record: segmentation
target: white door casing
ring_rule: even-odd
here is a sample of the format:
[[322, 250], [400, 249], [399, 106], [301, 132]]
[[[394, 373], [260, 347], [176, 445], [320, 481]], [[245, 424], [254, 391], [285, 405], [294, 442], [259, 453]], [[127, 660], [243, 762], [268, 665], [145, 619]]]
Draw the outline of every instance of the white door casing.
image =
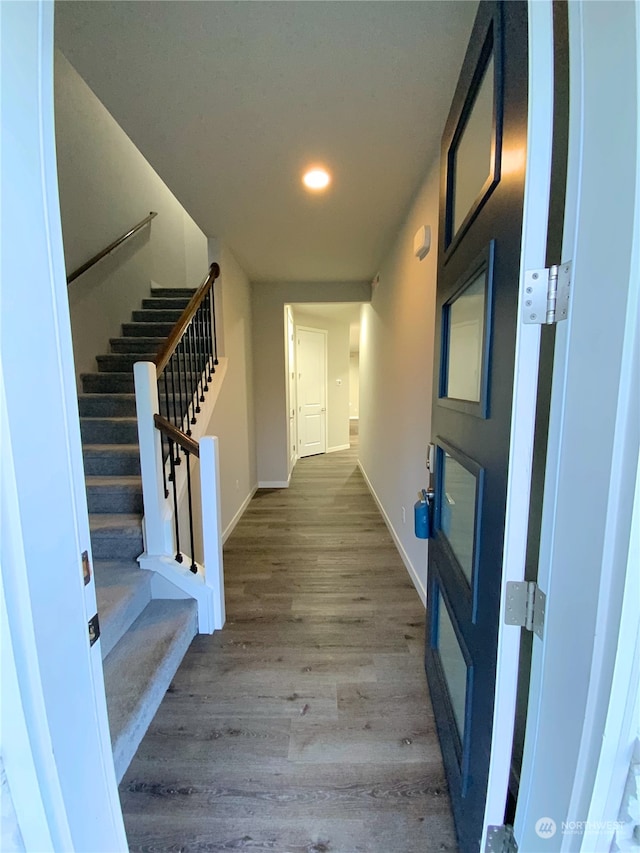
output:
[[326, 452], [327, 349], [327, 331], [296, 326], [296, 361], [298, 417], [298, 457], [304, 457]]
[[[12, 738], [3, 757], [6, 774], [22, 836], [30, 849], [52, 849], [114, 852], [127, 849], [112, 755], [103, 680], [100, 640], [90, 647], [87, 621], [96, 613], [95, 582], [83, 583], [82, 551], [91, 552], [57, 183], [53, 105], [53, 4], [40, 0], [31, 3], [0, 3], [1, 26], [2, 210], [12, 214], [2, 217], [1, 348], [3, 431], [3, 510], [12, 512], [12, 521], [2, 533], [2, 590], [7, 616], [3, 654], [7, 672], [15, 674], [9, 692], [13, 716], [2, 737]], [[15, 753], [14, 735], [29, 739], [23, 767], [17, 766], [9, 752]], [[26, 786], [26, 770], [38, 781]], [[32, 838], [37, 827], [40, 840]]]
[[297, 459], [297, 418], [296, 385], [296, 357], [295, 328], [292, 309], [288, 304], [285, 308], [285, 367], [287, 375], [286, 386], [289, 449], [288, 453], [288, 475], [290, 476]]
[[[617, 3], [614, 15], [608, 3], [569, 3], [569, 47], [571, 90], [567, 194], [562, 261], [572, 260], [572, 293], [568, 319], [557, 327], [538, 581], [547, 597], [543, 643], [534, 642], [530, 694], [520, 791], [514, 833], [521, 850], [597, 852], [610, 850], [624, 779], [615, 779], [612, 760], [607, 771], [602, 762], [604, 752], [618, 745], [614, 731], [606, 729], [609, 709], [627, 705], [629, 682], [615, 678], [616, 662], [622, 663], [618, 637], [636, 633], [640, 610], [637, 600], [628, 608], [625, 598], [638, 449], [640, 368], [637, 347], [638, 333], [640, 177], [638, 88], [640, 53], [640, 30], [637, 4]], [[592, 801], [597, 785], [603, 792], [618, 784], [618, 804], [613, 797]], [[544, 817], [553, 834], [541, 840], [535, 824]], [[591, 816], [603, 825], [586, 824]]]

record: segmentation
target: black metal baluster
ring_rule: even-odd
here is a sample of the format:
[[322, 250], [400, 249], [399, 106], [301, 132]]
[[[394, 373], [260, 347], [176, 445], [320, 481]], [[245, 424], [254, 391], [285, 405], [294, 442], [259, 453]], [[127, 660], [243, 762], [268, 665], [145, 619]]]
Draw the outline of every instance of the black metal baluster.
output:
[[[187, 390], [187, 426], [186, 435], [192, 436], [191, 426], [195, 421], [195, 411], [193, 402], [193, 398], [191, 386], [190, 361], [190, 356], [188, 343], [188, 336], [186, 331], [182, 339], [182, 343], [184, 359], [184, 368], [185, 386]], [[191, 414], [188, 410], [191, 409]]]
[[194, 408], [194, 416], [191, 424], [196, 424], [195, 413], [201, 413], [199, 402], [198, 386], [197, 377], [197, 364], [195, 346], [195, 333], [193, 319], [186, 332], [189, 344], [191, 372], [191, 389]]
[[[168, 386], [168, 379], [167, 372], [173, 360], [171, 360], [165, 367], [162, 374], [164, 389], [164, 397], [166, 410], [165, 417], [170, 421], [171, 419], [171, 410]], [[165, 468], [165, 459], [163, 454], [162, 462], [163, 468], [163, 476], [166, 477]], [[175, 392], [173, 392], [173, 398], [174, 420], [175, 418]], [[166, 480], [165, 482], [165, 492], [166, 490], [165, 498], [168, 497], [168, 491], [166, 488]], [[169, 455], [171, 455], [171, 448], [167, 438], [169, 451]], [[169, 474], [169, 480], [171, 480], [171, 474]]]
[[[165, 438], [164, 434], [160, 431], [161, 445], [161, 463], [163, 480], [164, 494], [165, 499], [169, 496], [169, 492], [167, 488], [167, 483], [165, 465], [165, 454], [164, 450], [165, 442]], [[157, 380], [158, 390], [158, 400], [160, 400], [160, 380]], [[166, 391], [166, 376], [165, 378], [165, 393]]]
[[[179, 409], [179, 405], [176, 399], [176, 373], [175, 369], [176, 363], [176, 352], [174, 351], [167, 366], [171, 368], [171, 373], [173, 420], [175, 426], [181, 429], [181, 422], [178, 415]], [[175, 464], [180, 464], [179, 450], [176, 447]], [[168, 411], [167, 418], [171, 421], [171, 416]], [[173, 476], [172, 472], [169, 479], [171, 480]], [[165, 378], [166, 376], [166, 368], [165, 369]]]
[[200, 402], [204, 402], [205, 398], [204, 394], [205, 390], [204, 359], [204, 340], [202, 322], [202, 302], [197, 311], [195, 316], [198, 359], [198, 369]]
[[193, 573], [197, 573], [197, 566], [195, 560], [194, 531], [193, 520], [192, 497], [190, 465], [190, 456], [189, 452], [185, 451], [186, 459], [187, 482], [188, 498], [188, 506], [191, 550], [191, 562], [190, 571]]
[[203, 317], [206, 328], [206, 379], [207, 383], [211, 381], [212, 343], [211, 342], [212, 338], [211, 333], [211, 317], [209, 299], [210, 290], [209, 290], [203, 302]]
[[193, 403], [194, 391], [194, 373], [193, 356], [191, 343], [191, 339], [188, 326], [183, 335], [183, 339], [185, 343], [185, 349], [187, 356], [187, 364], [189, 383], [189, 397], [192, 402], [192, 416], [191, 423], [196, 424], [195, 411], [195, 404]]
[[[180, 547], [179, 525], [178, 502], [176, 481], [175, 472], [175, 464], [174, 457], [173, 442], [169, 437], [169, 452], [171, 468], [171, 478], [173, 485], [173, 493], [174, 513], [175, 525], [176, 547], [176, 553], [175, 560], [179, 563], [183, 563], [183, 558]], [[179, 452], [177, 448], [176, 456], [179, 460]]]
[[186, 396], [186, 392], [183, 396], [182, 383], [182, 363], [181, 354], [182, 342], [180, 341], [176, 347], [177, 377], [179, 409], [179, 420], [176, 424], [178, 429], [183, 430], [184, 420], [184, 399]]
[[214, 365], [218, 365], [217, 339], [216, 324], [215, 294], [213, 285], [210, 292], [212, 296], [213, 331], [213, 337], [214, 359]]

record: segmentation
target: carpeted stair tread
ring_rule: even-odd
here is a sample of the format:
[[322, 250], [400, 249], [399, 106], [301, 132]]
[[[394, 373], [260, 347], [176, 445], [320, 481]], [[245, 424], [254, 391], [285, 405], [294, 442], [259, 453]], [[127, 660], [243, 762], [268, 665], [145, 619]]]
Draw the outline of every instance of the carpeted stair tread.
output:
[[140, 476], [129, 476], [99, 475], [97, 476], [86, 476], [86, 488], [89, 513], [126, 514], [143, 513], [143, 505], [142, 484]]
[[143, 552], [142, 515], [137, 513], [106, 513], [89, 513], [89, 523], [93, 556], [95, 560], [135, 560]]
[[101, 634], [101, 652], [104, 660], [151, 600], [151, 573], [140, 569], [135, 562], [107, 561], [97, 560], [94, 566], [94, 573], [96, 585], [96, 594]]
[[104, 664], [105, 685], [115, 767], [118, 781], [122, 778], [197, 630], [197, 608], [194, 600], [152, 600], [106, 658]]
[[141, 532], [141, 526], [142, 522], [141, 515], [133, 513], [131, 514], [90, 514], [89, 519], [90, 529], [91, 533], [95, 533], [116, 531], [120, 532], [125, 536], [134, 537]]

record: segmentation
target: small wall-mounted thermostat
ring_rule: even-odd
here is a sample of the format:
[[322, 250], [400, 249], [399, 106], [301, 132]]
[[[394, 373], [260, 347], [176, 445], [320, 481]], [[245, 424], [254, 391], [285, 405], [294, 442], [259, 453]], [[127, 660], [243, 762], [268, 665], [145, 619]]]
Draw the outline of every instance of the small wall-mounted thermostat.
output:
[[416, 233], [414, 237], [414, 254], [420, 261], [427, 255], [430, 249], [431, 239], [431, 233], [430, 226], [421, 226]]

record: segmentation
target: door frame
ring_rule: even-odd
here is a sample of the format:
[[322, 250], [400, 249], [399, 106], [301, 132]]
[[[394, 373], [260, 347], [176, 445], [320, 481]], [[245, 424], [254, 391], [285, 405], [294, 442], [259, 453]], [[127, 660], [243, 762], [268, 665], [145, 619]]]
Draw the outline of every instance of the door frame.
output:
[[291, 443], [291, 420], [294, 420], [294, 437], [295, 447], [288, 450], [288, 476], [289, 480], [298, 458], [298, 425], [296, 359], [296, 346], [295, 341], [296, 329], [292, 306], [287, 303], [284, 307], [285, 313], [285, 360], [286, 382], [285, 392], [287, 411], [287, 432], [288, 443]]
[[[606, 14], [606, 3], [570, 3], [569, 8], [570, 72], [571, 83], [568, 175], [562, 260], [573, 260], [571, 304], [568, 319], [557, 326], [538, 582], [547, 595], [544, 642], [534, 639], [530, 695], [520, 791], [514, 829], [521, 849], [608, 851], [615, 829], [610, 823], [591, 834], [563, 832], [562, 822], [616, 821], [630, 758], [630, 744], [634, 736], [631, 712], [639, 675], [631, 653], [640, 631], [640, 610], [624, 596], [638, 593], [630, 549], [634, 515], [638, 510], [638, 458], [640, 365], [638, 359], [640, 266], [640, 165], [638, 92], [640, 87], [640, 12], [636, 4], [620, 4], [615, 15]], [[535, 831], [535, 822], [544, 817], [556, 821], [556, 832], [544, 842]], [[606, 346], [595, 347], [594, 339], [606, 328]], [[609, 282], [604, 299], [601, 283]], [[629, 96], [635, 86], [635, 103]]]
[[[503, 824], [510, 775], [518, 683], [520, 627], [504, 624], [507, 582], [524, 581], [525, 571], [540, 348], [541, 326], [517, 323], [513, 394], [504, 542], [492, 741], [481, 850], [485, 847], [488, 826]], [[520, 317], [525, 270], [545, 267], [546, 256], [553, 132], [553, 16], [551, 0], [537, 0], [528, 4], [529, 50], [528, 86], [528, 143], [526, 149], [526, 170], [520, 267], [518, 311]]]
[[328, 439], [328, 415], [329, 411], [328, 402], [328, 330], [303, 325], [295, 324], [296, 348], [296, 403], [298, 408], [297, 415], [297, 437], [298, 441], [297, 458], [302, 458], [300, 455], [300, 427], [301, 423], [299, 402], [300, 398], [299, 387], [300, 375], [298, 369], [298, 348], [299, 344], [297, 337], [299, 331], [318, 333], [322, 334], [324, 338], [324, 396], [325, 400], [324, 409], [324, 424], [325, 446], [323, 453], [327, 453]]
[[[0, 407], [2, 419], [2, 510], [12, 522], [2, 529], [1, 599], [7, 618], [2, 624], [3, 760], [17, 824], [27, 849], [125, 851], [127, 846], [114, 768], [104, 688], [100, 640], [90, 646], [87, 622], [96, 613], [95, 578], [84, 584], [81, 552], [87, 551], [92, 563], [56, 169], [53, 84], [54, 8], [47, 0], [30, 3], [1, 4], [2, 122], [13, 129], [3, 142], [2, 204], [13, 215], [2, 219], [2, 350]], [[25, 310], [32, 312], [39, 331], [40, 350], [23, 334]]]

